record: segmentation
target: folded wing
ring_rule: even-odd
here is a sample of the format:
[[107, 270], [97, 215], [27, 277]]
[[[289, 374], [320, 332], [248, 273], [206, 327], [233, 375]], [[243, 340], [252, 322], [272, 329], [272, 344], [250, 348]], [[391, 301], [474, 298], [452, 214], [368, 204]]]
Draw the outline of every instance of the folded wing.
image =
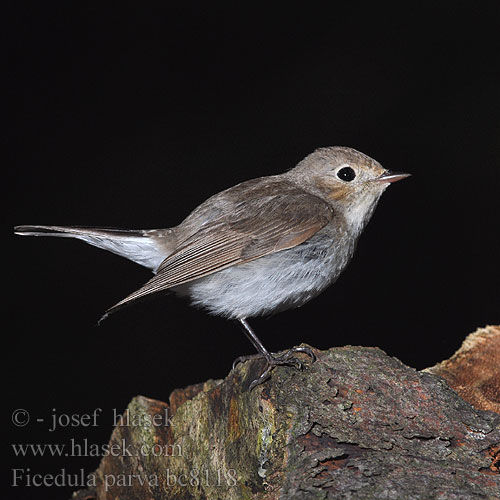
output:
[[177, 250], [162, 262], [155, 276], [139, 289], [109, 309], [107, 314], [136, 300], [203, 277], [232, 266], [248, 262], [272, 253], [294, 247], [304, 242], [326, 225], [333, 218], [333, 211], [329, 205], [319, 198], [295, 187], [283, 186], [278, 183], [271, 188], [267, 187], [264, 196], [255, 189], [250, 190], [247, 199], [235, 206], [228, 205], [227, 213], [218, 216], [212, 221], [204, 222], [198, 230], [179, 243]]

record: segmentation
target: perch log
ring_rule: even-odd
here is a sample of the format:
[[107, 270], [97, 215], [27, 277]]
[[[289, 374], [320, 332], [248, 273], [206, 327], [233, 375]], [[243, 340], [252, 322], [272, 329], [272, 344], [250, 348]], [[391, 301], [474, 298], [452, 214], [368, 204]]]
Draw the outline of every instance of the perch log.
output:
[[95, 487], [74, 493], [73, 499], [122, 500], [178, 499], [236, 500], [387, 499], [404, 500], [455, 499], [500, 499], [500, 451], [499, 378], [500, 327], [487, 327], [468, 337], [461, 349], [453, 358], [430, 369], [419, 372], [377, 348], [347, 346], [323, 351], [314, 350], [317, 360], [301, 371], [291, 367], [276, 367], [269, 381], [250, 392], [248, 386], [262, 368], [262, 361], [254, 360], [239, 365], [226, 378], [175, 390], [167, 403], [138, 396], [132, 400], [126, 412], [128, 425], [117, 426], [112, 433], [110, 445], [127, 452], [105, 456], [93, 476]]

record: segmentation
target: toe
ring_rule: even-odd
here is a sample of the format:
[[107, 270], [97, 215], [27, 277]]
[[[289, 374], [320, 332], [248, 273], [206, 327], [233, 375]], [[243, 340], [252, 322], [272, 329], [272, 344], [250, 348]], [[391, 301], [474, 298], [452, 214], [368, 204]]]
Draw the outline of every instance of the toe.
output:
[[291, 350], [295, 352], [300, 352], [306, 354], [311, 358], [312, 362], [315, 362], [317, 358], [313, 351], [310, 348], [306, 347], [296, 347]]

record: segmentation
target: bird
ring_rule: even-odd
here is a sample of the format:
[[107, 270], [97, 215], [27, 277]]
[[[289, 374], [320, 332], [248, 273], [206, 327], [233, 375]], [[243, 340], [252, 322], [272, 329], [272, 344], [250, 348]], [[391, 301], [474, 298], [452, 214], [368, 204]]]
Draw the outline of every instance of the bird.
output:
[[232, 367], [253, 358], [264, 358], [265, 364], [261, 374], [249, 385], [250, 390], [267, 380], [275, 366], [282, 365], [303, 366], [294, 353], [303, 352], [315, 361], [314, 353], [309, 347], [296, 346], [281, 354], [270, 353], [264, 346], [248, 323], [249, 318], [273, 314], [303, 305], [335, 282], [353, 256], [359, 237], [372, 215], [382, 194], [389, 185], [411, 175], [387, 170], [374, 159], [352, 148], [335, 146], [318, 148], [285, 173], [250, 179], [215, 194], [199, 205], [179, 225], [162, 229], [131, 230], [89, 227], [44, 225], [21, 225], [14, 228], [16, 235], [51, 236], [75, 238], [124, 257], [151, 270], [154, 276], [141, 287], [108, 309], [102, 318], [140, 299], [168, 291], [190, 299], [192, 305], [205, 309], [208, 313], [237, 321], [257, 351], [255, 355], [239, 356]]

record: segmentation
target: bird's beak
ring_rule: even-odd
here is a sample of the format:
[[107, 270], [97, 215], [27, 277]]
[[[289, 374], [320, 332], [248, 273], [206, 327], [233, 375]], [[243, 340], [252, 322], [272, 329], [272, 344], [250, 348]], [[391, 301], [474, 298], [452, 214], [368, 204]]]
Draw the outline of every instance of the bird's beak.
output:
[[397, 172], [393, 172], [389, 170], [388, 170], [384, 172], [384, 173], [374, 180], [376, 182], [393, 183], [408, 177], [412, 174]]

